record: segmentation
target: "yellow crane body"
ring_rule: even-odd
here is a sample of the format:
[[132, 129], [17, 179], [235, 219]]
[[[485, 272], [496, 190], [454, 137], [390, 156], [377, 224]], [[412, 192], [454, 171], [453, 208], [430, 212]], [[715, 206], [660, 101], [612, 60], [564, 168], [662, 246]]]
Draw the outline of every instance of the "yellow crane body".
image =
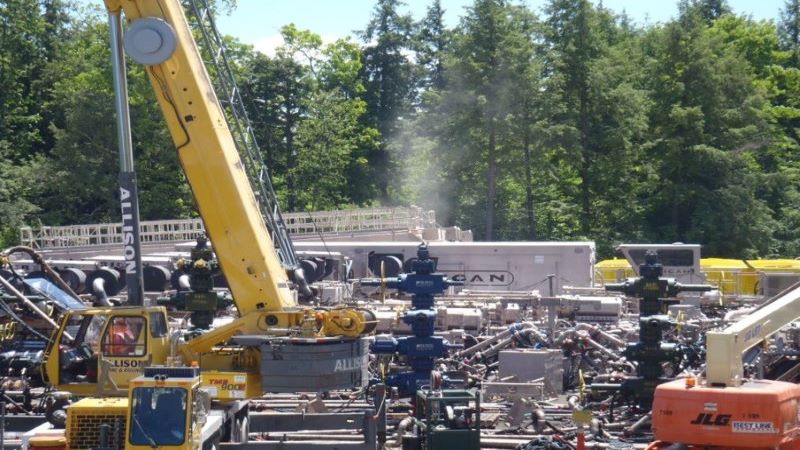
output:
[[231, 293], [242, 316], [257, 310], [264, 309], [279, 313], [280, 323], [276, 326], [291, 326], [287, 312], [297, 306], [287, 275], [275, 253], [274, 244], [260, 214], [259, 207], [223, 112], [180, 3], [172, 1], [148, 0], [105, 0], [107, 10], [114, 12], [123, 12], [128, 22], [147, 17], [163, 19], [174, 29], [178, 43], [171, 57], [161, 64], [145, 67], [178, 153], [179, 160], [185, 173], [216, 254], [228, 282]]

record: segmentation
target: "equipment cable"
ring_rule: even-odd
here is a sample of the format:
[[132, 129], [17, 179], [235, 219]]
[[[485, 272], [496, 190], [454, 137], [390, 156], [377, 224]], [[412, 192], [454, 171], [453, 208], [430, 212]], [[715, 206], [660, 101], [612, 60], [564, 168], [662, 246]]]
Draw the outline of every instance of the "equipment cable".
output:
[[21, 324], [25, 327], [32, 333], [41, 339], [49, 343], [51, 342], [50, 338], [45, 336], [41, 333], [28, 324], [11, 309], [4, 301], [0, 301], [0, 308], [10, 316], [16, 321]]

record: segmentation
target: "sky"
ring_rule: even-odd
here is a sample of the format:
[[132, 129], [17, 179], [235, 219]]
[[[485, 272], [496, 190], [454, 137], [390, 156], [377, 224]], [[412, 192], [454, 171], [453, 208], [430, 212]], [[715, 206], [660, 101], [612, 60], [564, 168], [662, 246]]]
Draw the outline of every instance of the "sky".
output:
[[[363, 29], [369, 20], [375, 1], [371, 0], [238, 0], [238, 8], [228, 16], [218, 17], [218, 26], [223, 33], [231, 35], [263, 52], [269, 54], [282, 43], [279, 30], [283, 25], [294, 23], [298, 28], [310, 30], [322, 36], [325, 42], [331, 42], [339, 38], [354, 35], [354, 31]], [[677, 0], [603, 0], [603, 6], [618, 12], [624, 11], [636, 22], [644, 25], [667, 21], [677, 15]], [[757, 19], [777, 19], [786, 0], [728, 0], [736, 14], [745, 14]], [[445, 13], [445, 22], [451, 27], [457, 24], [466, 7], [472, 4], [472, 0], [441, 0]], [[416, 20], [422, 18], [431, 0], [405, 0], [405, 11], [411, 13]], [[539, 13], [546, 0], [526, 0], [528, 5]]]

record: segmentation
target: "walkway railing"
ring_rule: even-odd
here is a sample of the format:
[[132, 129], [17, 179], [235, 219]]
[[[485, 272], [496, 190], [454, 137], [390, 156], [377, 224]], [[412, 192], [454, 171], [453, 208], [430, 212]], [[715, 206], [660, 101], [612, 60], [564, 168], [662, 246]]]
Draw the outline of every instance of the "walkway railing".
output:
[[[290, 234], [297, 236], [319, 234], [329, 234], [374, 231], [407, 230], [412, 231], [436, 226], [435, 211], [423, 211], [422, 208], [413, 206], [393, 208], [371, 208], [303, 213], [284, 213], [283, 218]], [[20, 228], [20, 244], [42, 249], [89, 246], [121, 243], [123, 238], [121, 223], [106, 223], [63, 226], [43, 226], [35, 228], [28, 226]], [[173, 220], [143, 221], [140, 226], [142, 243], [182, 241], [192, 240], [205, 231], [201, 219], [177, 219]]]

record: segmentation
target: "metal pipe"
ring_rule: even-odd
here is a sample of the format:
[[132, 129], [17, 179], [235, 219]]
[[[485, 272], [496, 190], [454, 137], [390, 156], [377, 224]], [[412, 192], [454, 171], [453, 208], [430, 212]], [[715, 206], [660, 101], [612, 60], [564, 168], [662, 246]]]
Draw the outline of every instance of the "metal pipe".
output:
[[416, 419], [412, 416], [408, 416], [403, 419], [398, 423], [397, 427], [397, 431], [400, 436], [407, 432], [414, 423]]
[[456, 353], [453, 357], [460, 358], [465, 357], [476, 353], [493, 344], [514, 334], [515, 333], [525, 329], [536, 327], [532, 322], [522, 322], [517, 324], [516, 324], [509, 327], [505, 330], [492, 337], [480, 342], [472, 347], [463, 350]]
[[652, 415], [652, 411], [643, 416], [629, 427], [623, 431], [626, 436], [627, 435], [635, 434], [639, 432], [641, 428], [650, 422]]
[[15, 296], [21, 301], [36, 314], [46, 321], [50, 325], [55, 329], [58, 329], [58, 324], [31, 301], [21, 292], [14, 287], [11, 283], [4, 278], [0, 276], [0, 284]]
[[737, 321], [741, 318], [753, 312], [757, 308], [751, 307], [747, 308], [741, 308], [736, 310], [728, 311], [724, 316], [723, 321], [727, 323], [728, 322], [733, 322]]
[[[319, 436], [323, 432], [325, 436], [338, 437], [336, 436], [355, 437], [363, 436], [361, 430], [350, 428], [344, 428], [340, 429], [312, 429], [304, 430], [282, 431], [265, 431], [261, 433], [267, 436]], [[251, 429], [251, 433], [258, 433], [252, 431]]]
[[190, 278], [188, 274], [184, 274], [179, 276], [178, 280], [178, 284], [180, 288], [186, 290], [190, 290], [191, 288]]
[[599, 392], [616, 392], [622, 390], [622, 383], [593, 383], [589, 386], [592, 391]]
[[119, 176], [123, 239], [127, 290], [128, 294], [128, 305], [141, 306], [144, 300], [143, 275], [140, 240], [138, 194], [134, 165], [133, 148], [131, 135], [129, 106], [125, 59], [123, 48], [121, 10], [109, 11], [109, 28], [111, 36], [112, 63], [115, 95], [115, 106], [117, 118], [117, 133], [120, 161], [120, 172]]
[[531, 441], [529, 439], [523, 439], [503, 438], [499, 438], [487, 437], [481, 436], [480, 442], [481, 448], [506, 449], [517, 449]]
[[386, 416], [387, 406], [387, 396], [388, 394], [386, 385], [382, 384], [376, 384], [373, 394], [373, 401], [375, 404], [377, 409], [374, 418], [376, 422], [376, 431], [377, 439], [380, 444], [384, 444], [386, 442], [387, 428], [387, 420]]
[[18, 409], [23, 412], [27, 415], [33, 415], [33, 413], [25, 408], [25, 407], [17, 402], [5, 393], [1, 395], [5, 400], [12, 404]]
[[482, 351], [475, 353], [472, 357], [471, 362], [479, 359], [493, 356], [512, 342], [513, 342], [514, 338], [513, 336], [509, 336], [502, 340], [498, 341], [494, 344], [486, 348]]
[[[343, 403], [337, 404], [332, 404], [325, 400], [325, 405], [330, 408], [333, 408], [350, 411], [351, 410], [363, 410], [373, 406], [366, 403], [357, 403], [347, 404]], [[264, 406], [262, 408], [277, 409], [294, 409], [300, 406], [300, 402], [296, 403], [284, 403], [272, 404]], [[261, 407], [260, 405], [255, 408]]]
[[573, 410], [578, 408], [578, 404], [579, 398], [576, 396], [572, 395], [567, 398], [567, 403]]
[[620, 348], [624, 348], [626, 345], [626, 343], [620, 339], [606, 332], [599, 327], [595, 326], [585, 323], [577, 323], [575, 327], [579, 330], [583, 330], [587, 331], [592, 335], [597, 335], [602, 336], [605, 340], [609, 341], [615, 345]]
[[107, 294], [105, 288], [105, 280], [102, 278], [96, 278], [92, 284], [93, 291], [98, 302], [101, 306], [113, 306], [110, 302]]
[[6, 410], [6, 406], [5, 402], [0, 402], [0, 449], [5, 449], [5, 424]]
[[491, 345], [486, 349], [473, 355], [471, 359], [471, 362], [481, 357], [485, 358], [496, 355], [501, 350], [508, 346], [519, 336], [532, 336], [539, 342], [544, 342], [545, 338], [539, 334], [537, 332], [535, 328], [526, 328], [515, 334], [513, 333], [509, 336]]
[[591, 338], [587, 336], [584, 340], [587, 344], [593, 348], [598, 350], [602, 353], [611, 358], [617, 359], [621, 359], [621, 355], [602, 345], [597, 342]]
[[[266, 436], [261, 436], [261, 440], [268, 441], [320, 441], [320, 446], [327, 442], [339, 442], [343, 441], [352, 442], [364, 441], [364, 435], [344, 435], [328, 434], [327, 430], [325, 434], [302, 434], [278, 432], [273, 432]], [[322, 445], [320, 448], [324, 448]]]

